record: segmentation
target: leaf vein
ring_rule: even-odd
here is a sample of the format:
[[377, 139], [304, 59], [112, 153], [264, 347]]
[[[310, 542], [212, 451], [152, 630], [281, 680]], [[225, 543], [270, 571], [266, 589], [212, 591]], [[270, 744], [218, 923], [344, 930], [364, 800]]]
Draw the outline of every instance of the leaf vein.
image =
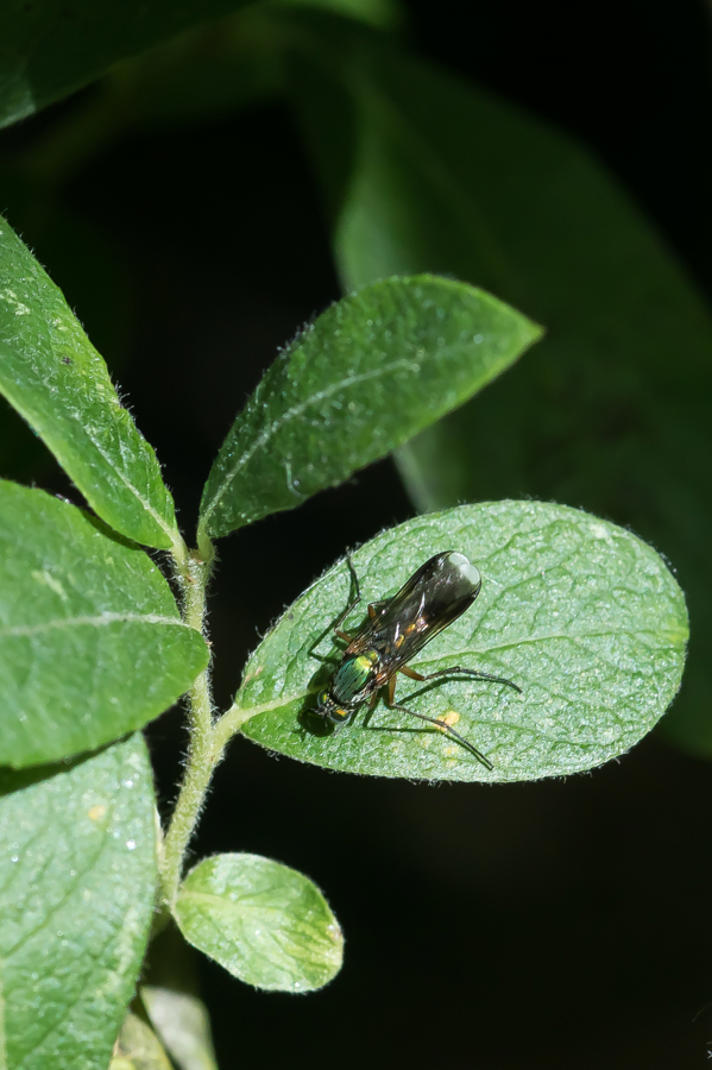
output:
[[80, 616], [64, 618], [47, 621], [32, 625], [15, 625], [0, 630], [0, 638], [27, 637], [40, 634], [50, 630], [61, 630], [79, 627], [100, 627], [115, 623], [140, 623], [170, 625], [185, 628], [191, 627], [177, 617], [168, 617], [156, 614], [141, 614], [110, 612], [95, 616]]
[[239, 456], [232, 467], [225, 472], [221, 486], [216, 492], [212, 500], [205, 510], [203, 516], [203, 525], [212, 513], [233, 480], [242, 467], [247, 464], [256, 451], [264, 446], [283, 426], [304, 413], [308, 408], [349, 387], [376, 378], [383, 377], [400, 368], [404, 370], [414, 370], [414, 362], [401, 359], [360, 374], [344, 378], [294, 405], [266, 426], [250, 447]]

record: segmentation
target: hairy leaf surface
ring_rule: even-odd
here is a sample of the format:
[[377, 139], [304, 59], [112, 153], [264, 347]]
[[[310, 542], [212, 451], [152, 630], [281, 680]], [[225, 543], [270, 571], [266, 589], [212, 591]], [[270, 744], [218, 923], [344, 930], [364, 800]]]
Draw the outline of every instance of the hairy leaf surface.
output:
[[[332, 639], [327, 628], [349, 600], [349, 573], [344, 560], [332, 568], [289, 608], [250, 658], [236, 702], [248, 716], [243, 733], [272, 750], [328, 768], [366, 774], [428, 779], [513, 781], [560, 775], [591, 768], [625, 752], [652, 728], [671, 702], [680, 684], [688, 631], [684, 596], [663, 561], [652, 549], [629, 532], [583, 512], [550, 503], [507, 501], [466, 506], [417, 518], [381, 534], [352, 555], [361, 582], [363, 602], [341, 626], [352, 634], [365, 616], [366, 603], [392, 595], [422, 562], [439, 551], [456, 550], [466, 554], [482, 573], [482, 591], [473, 606], [421, 651], [413, 666], [425, 673], [460, 664], [512, 680], [523, 692], [484, 680], [457, 678], [424, 685], [400, 677], [396, 698], [419, 692], [412, 709], [434, 717], [455, 713], [457, 729], [489, 758], [495, 767], [490, 773], [464, 747], [441, 731], [379, 703], [369, 720], [364, 707], [340, 733], [324, 733], [311, 714], [316, 692], [327, 682], [344, 644]], [[331, 659], [331, 666], [318, 663], [309, 649], [321, 633], [316, 653]]]

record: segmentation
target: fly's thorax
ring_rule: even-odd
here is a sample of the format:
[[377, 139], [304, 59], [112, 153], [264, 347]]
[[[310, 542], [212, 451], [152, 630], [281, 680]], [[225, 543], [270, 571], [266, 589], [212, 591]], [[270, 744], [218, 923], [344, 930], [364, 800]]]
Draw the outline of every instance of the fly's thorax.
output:
[[335, 673], [330, 690], [332, 697], [336, 704], [355, 706], [366, 699], [373, 689], [372, 683], [377, 671], [380, 659], [378, 653], [374, 650], [368, 650], [357, 655], [350, 655], [344, 658]]

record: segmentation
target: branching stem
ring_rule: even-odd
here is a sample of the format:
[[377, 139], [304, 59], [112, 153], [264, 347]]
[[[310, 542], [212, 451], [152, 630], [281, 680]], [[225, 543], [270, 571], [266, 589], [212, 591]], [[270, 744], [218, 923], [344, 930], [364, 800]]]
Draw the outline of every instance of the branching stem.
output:
[[[230, 739], [240, 726], [234, 717], [226, 732], [225, 718], [214, 721], [209, 665], [195, 680], [188, 694], [188, 723], [190, 736], [187, 760], [178, 798], [163, 842], [161, 874], [163, 912], [170, 911], [175, 903], [181, 879], [185, 854], [201, 813], [212, 776]], [[183, 597], [183, 614], [185, 622], [205, 635], [206, 594], [213, 558], [212, 547], [203, 540], [201, 551], [174, 556], [176, 575]]]

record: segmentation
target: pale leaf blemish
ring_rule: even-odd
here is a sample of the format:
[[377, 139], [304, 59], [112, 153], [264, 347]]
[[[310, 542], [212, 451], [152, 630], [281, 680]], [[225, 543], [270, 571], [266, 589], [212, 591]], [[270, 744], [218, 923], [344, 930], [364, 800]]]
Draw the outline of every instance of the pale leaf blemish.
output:
[[57, 579], [47, 570], [34, 570], [31, 574], [32, 578], [38, 583], [42, 583], [54, 591], [63, 600], [67, 600], [67, 594], [61, 582]]
[[612, 540], [610, 531], [602, 524], [593, 523], [590, 527], [590, 533], [594, 538], [603, 540], [610, 543]]
[[244, 680], [244, 685], [259, 677], [263, 673], [264, 669], [264, 665], [260, 665], [255, 671], [247, 674]]
[[98, 821], [106, 814], [107, 808], [104, 804], [97, 804], [88, 809], [87, 816], [93, 821]]
[[13, 290], [7, 288], [4, 290], [0, 291], [0, 300], [4, 301], [14, 308], [16, 316], [30, 315], [30, 308], [21, 301]]

